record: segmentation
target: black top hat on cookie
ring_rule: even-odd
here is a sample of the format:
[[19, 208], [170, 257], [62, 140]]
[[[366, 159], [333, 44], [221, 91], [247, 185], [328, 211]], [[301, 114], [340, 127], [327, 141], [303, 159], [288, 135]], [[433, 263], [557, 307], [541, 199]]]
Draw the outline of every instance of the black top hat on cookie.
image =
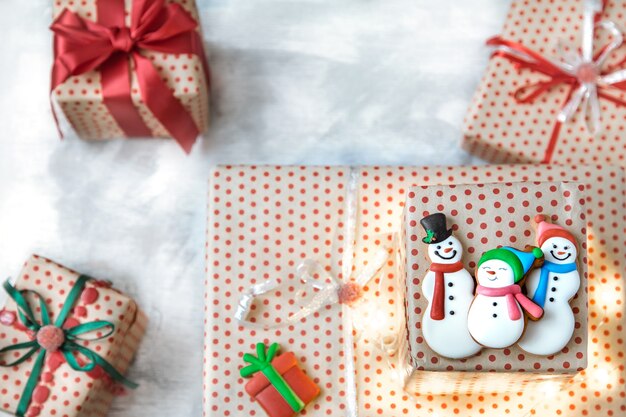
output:
[[421, 240], [425, 243], [430, 244], [436, 244], [445, 241], [452, 233], [452, 229], [447, 229], [446, 224], [446, 217], [444, 213], [434, 213], [421, 219], [420, 223], [426, 232], [426, 236]]

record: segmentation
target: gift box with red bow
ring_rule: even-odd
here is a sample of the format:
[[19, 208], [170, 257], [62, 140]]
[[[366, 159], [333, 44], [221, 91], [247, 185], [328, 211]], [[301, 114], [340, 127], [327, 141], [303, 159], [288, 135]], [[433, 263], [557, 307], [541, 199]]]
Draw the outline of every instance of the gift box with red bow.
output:
[[40, 416], [105, 416], [114, 396], [137, 385], [123, 377], [137, 350], [146, 328], [147, 319], [134, 300], [114, 289], [108, 282], [96, 280], [71, 270], [45, 258], [34, 255], [27, 261], [15, 282], [5, 281], [2, 291], [7, 293], [8, 301], [0, 310], [0, 409], [19, 416], [33, 417]]
[[[406, 388], [409, 392], [424, 394], [454, 394], [503, 392], [514, 393], [557, 389], [587, 368], [587, 255], [585, 185], [576, 183], [550, 182], [521, 182], [516, 183], [428, 186], [413, 187], [409, 190], [405, 210], [405, 272], [408, 356], [412, 369]], [[483, 287], [476, 283], [474, 277], [479, 260], [484, 253], [496, 247], [507, 246], [521, 249], [539, 244], [535, 221], [536, 213], [543, 213], [554, 222], [553, 228], [573, 237], [569, 247], [575, 247], [576, 285], [562, 285], [564, 279], [551, 285], [554, 290], [543, 303], [527, 297], [525, 284], [484, 288], [485, 291], [511, 289], [515, 295], [505, 302], [503, 297], [491, 297], [480, 318], [480, 325], [485, 326], [490, 320], [505, 328], [497, 331], [496, 340], [505, 348], [486, 347], [473, 339], [468, 322], [469, 310]], [[508, 339], [506, 330], [525, 320], [528, 331], [528, 320], [549, 320], [548, 326], [567, 327], [569, 309], [558, 316], [568, 304], [573, 312], [572, 328], [563, 334], [548, 331], [560, 345], [546, 355], [524, 351], [523, 339]], [[442, 217], [447, 223], [438, 228], [430, 226], [429, 221], [433, 215]], [[520, 302], [520, 308], [508, 313], [504, 304]], [[436, 234], [430, 240], [426, 238], [428, 232]], [[527, 256], [532, 260], [534, 256], [529, 252]]]
[[626, 165], [626, 58], [626, 45], [623, 41], [626, 9], [620, 1], [582, 0], [531, 1], [514, 0], [501, 34], [488, 40], [487, 44], [494, 51], [465, 118], [463, 148], [484, 159], [496, 163], [535, 162], [573, 164], [585, 163], [589, 164], [604, 163]]
[[119, 137], [173, 137], [187, 153], [208, 124], [209, 104], [208, 92], [209, 80], [208, 62], [205, 57], [196, 7], [194, 1], [137, 0], [82, 1], [60, 0], [53, 3], [54, 22], [51, 27], [54, 34], [54, 59], [51, 84], [51, 97], [57, 117], [63, 115], [80, 138], [95, 140]]

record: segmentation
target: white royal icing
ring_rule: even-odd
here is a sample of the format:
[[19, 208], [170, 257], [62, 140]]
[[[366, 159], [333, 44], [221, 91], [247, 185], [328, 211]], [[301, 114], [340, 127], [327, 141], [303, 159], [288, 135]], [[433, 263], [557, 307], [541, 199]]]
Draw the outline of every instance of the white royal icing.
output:
[[[524, 319], [511, 320], [508, 311], [507, 300], [505, 296], [494, 297], [477, 294], [470, 307], [468, 318], [469, 331], [474, 340], [485, 347], [496, 348], [506, 348], [516, 343], [524, 332]], [[476, 277], [479, 285], [491, 288], [500, 288], [515, 284], [514, 273], [511, 267], [506, 262], [496, 259], [484, 261], [477, 270]], [[516, 301], [517, 309], [522, 309]], [[492, 275], [487, 271], [496, 272]]]
[[[575, 318], [569, 302], [576, 294], [580, 286], [580, 276], [577, 269], [571, 272], [559, 273], [550, 272], [548, 276], [548, 284], [543, 316], [540, 321], [528, 323], [526, 332], [518, 344], [524, 350], [530, 353], [540, 355], [550, 355], [561, 351], [569, 342], [574, 332]], [[554, 237], [545, 241], [541, 248], [547, 261], [560, 265], [567, 264], [577, 261], [577, 251], [575, 245], [567, 239], [560, 237]], [[530, 299], [534, 296], [540, 281], [541, 270], [537, 269], [532, 271], [525, 285]]]
[[[422, 319], [422, 330], [424, 338], [429, 347], [438, 354], [445, 357], [455, 359], [464, 358], [475, 354], [480, 351], [482, 347], [472, 339], [468, 329], [467, 314], [473, 299], [474, 281], [467, 269], [463, 268], [456, 272], [444, 273], [444, 286], [445, 290], [444, 305], [445, 317], [441, 320], [432, 320], [431, 315], [431, 306], [435, 283], [435, 273], [429, 270], [423, 280], [421, 291], [429, 302]], [[429, 244], [428, 252], [431, 262], [442, 264], [451, 264], [461, 261], [463, 250], [461, 243], [453, 235], [443, 242], [435, 244]]]

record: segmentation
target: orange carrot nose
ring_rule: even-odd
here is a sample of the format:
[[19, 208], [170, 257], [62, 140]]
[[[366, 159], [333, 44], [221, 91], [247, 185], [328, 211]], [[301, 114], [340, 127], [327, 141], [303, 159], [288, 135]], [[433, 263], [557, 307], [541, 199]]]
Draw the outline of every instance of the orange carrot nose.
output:
[[490, 274], [491, 275], [495, 275], [496, 273], [495, 271], [487, 270], [486, 272]]
[[452, 251], [452, 248], [446, 248], [445, 250], [444, 248], [444, 253], [448, 253]]
[[561, 251], [556, 253], [559, 255], [563, 255], [567, 253], [565, 252]]

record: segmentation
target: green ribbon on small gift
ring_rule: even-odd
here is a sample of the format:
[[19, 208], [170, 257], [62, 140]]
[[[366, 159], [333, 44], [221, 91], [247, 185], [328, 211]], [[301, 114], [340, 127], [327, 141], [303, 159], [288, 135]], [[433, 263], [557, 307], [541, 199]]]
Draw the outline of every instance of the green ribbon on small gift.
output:
[[[43, 297], [33, 290], [18, 290], [7, 280], [3, 285], [4, 289], [17, 305], [17, 311], [20, 320], [25, 327], [36, 334], [44, 327], [54, 327], [63, 332], [64, 339], [55, 350], [60, 352], [73, 370], [80, 372], [89, 372], [98, 366], [116, 382], [120, 383], [129, 388], [136, 388], [137, 384], [128, 380], [107, 361], [98, 354], [77, 342], [82, 341], [96, 341], [104, 339], [112, 335], [116, 329], [113, 323], [99, 320], [81, 324], [65, 329], [63, 327], [68, 316], [90, 278], [81, 274], [70, 291], [56, 320], [52, 323], [49, 312]], [[0, 365], [4, 367], [12, 367], [21, 364], [37, 353], [32, 370], [21, 397], [15, 414], [19, 417], [24, 416], [32, 399], [33, 392], [38, 383], [48, 351], [36, 340], [14, 344], [0, 349], [0, 354], [12, 351], [27, 350], [24, 354], [12, 362]], [[38, 298], [41, 315], [41, 323], [38, 323], [29, 304], [24, 297], [25, 292], [33, 294]], [[100, 330], [107, 332], [97, 337], [81, 337], [81, 335]], [[81, 366], [74, 354], [81, 354], [87, 359], [86, 364]]]
[[257, 356], [246, 353], [243, 357], [244, 361], [250, 364], [240, 370], [240, 375], [245, 378], [249, 377], [258, 372], [261, 372], [295, 412], [299, 412], [303, 410], [305, 406], [304, 402], [302, 401], [279, 373], [271, 363], [275, 356], [279, 347], [278, 343], [272, 343], [265, 353], [265, 343], [257, 343], [256, 348]]

